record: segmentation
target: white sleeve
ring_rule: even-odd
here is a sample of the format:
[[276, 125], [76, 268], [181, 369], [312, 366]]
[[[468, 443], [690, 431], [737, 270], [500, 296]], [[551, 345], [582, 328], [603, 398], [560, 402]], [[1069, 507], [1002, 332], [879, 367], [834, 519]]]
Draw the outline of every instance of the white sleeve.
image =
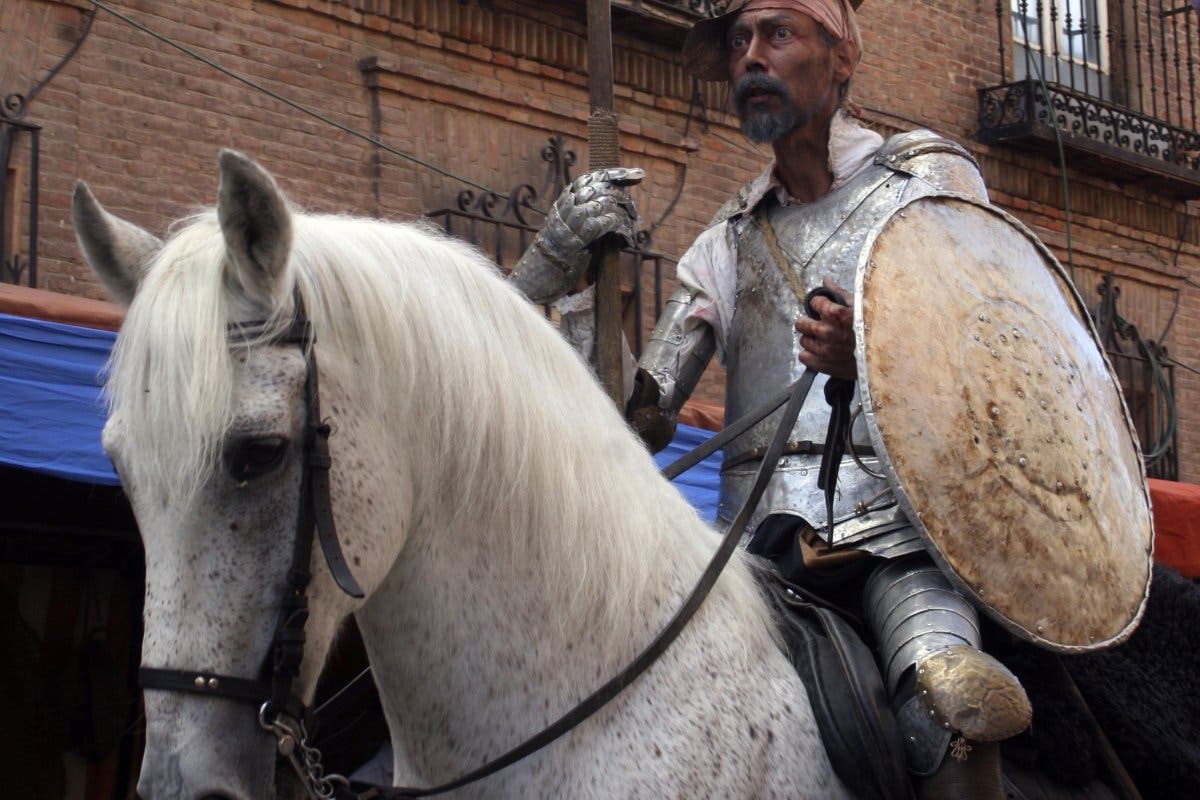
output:
[[679, 283], [695, 293], [690, 319], [708, 324], [714, 331], [719, 357], [724, 363], [725, 347], [732, 320], [734, 299], [736, 288], [736, 248], [731, 227], [727, 222], [706, 229], [685, 253], [677, 265], [677, 276]]

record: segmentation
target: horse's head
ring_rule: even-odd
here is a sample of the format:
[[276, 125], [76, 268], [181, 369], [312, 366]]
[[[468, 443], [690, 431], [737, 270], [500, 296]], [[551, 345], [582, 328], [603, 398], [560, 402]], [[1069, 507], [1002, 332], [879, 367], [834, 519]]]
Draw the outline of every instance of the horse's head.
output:
[[[165, 242], [103, 210], [84, 183], [77, 186], [73, 203], [74, 227], [88, 261], [114, 297], [129, 308], [114, 354], [108, 386], [111, 410], [102, 438], [136, 513], [147, 559], [143, 667], [269, 682], [272, 645], [288, 597], [301, 504], [308, 422], [306, 341], [288, 336], [294, 312], [293, 214], [273, 179], [254, 162], [229, 151], [222, 152], [217, 214], [199, 215]], [[274, 738], [260, 727], [257, 700], [151, 688], [146, 692], [147, 748], [138, 788], [143, 798], [250, 800], [273, 795]], [[292, 691], [307, 700], [338, 624], [358, 603], [335, 585], [315, 544], [312, 558], [302, 566], [312, 571], [303, 665]], [[369, 464], [383, 445], [363, 435], [358, 417], [348, 412], [336, 375], [350, 368], [334, 353], [330, 380], [322, 368], [321, 402], [337, 419], [336, 454]], [[368, 593], [382, 580], [400, 545], [398, 536], [346, 541], [345, 554], [352, 572]], [[380, 493], [376, 508], [398, 503], [404, 489], [378, 487], [369, 475], [340, 481], [334, 472], [334, 493], [343, 497]], [[343, 530], [372, 530], [370, 502], [359, 504], [366, 516]]]

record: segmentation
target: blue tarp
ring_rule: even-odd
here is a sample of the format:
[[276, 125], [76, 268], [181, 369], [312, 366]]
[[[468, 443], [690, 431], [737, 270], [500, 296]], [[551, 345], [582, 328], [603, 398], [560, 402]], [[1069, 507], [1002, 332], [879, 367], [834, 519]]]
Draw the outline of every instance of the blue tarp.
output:
[[[717, 452], [674, 480], [674, 484], [700, 513], [702, 518], [710, 522], [715, 521], [718, 503], [721, 451]], [[672, 442], [654, 457], [661, 469], [701, 444], [714, 434], [710, 431], [686, 425], [679, 424]]]
[[[106, 411], [101, 394], [102, 372], [116, 335], [108, 331], [0, 314], [0, 463], [81, 482], [116, 485], [120, 482], [99, 442]], [[676, 485], [709, 522], [715, 518], [719, 477], [720, 452], [677, 479]], [[713, 435], [708, 431], [680, 424], [674, 441], [655, 458], [663, 467]]]
[[101, 374], [116, 336], [112, 332], [0, 314], [0, 463], [77, 481], [111, 485], [120, 483], [101, 446], [100, 435], [105, 416]]

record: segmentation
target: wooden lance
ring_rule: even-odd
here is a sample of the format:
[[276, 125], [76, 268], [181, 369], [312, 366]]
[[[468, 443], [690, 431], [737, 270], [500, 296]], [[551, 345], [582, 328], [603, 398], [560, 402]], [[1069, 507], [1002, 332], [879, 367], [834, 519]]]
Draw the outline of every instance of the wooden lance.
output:
[[[614, 106], [613, 54], [610, 0], [588, 0], [588, 55], [590, 110], [588, 129], [590, 170], [607, 169], [619, 166], [618, 118]], [[596, 276], [596, 366], [597, 372], [611, 399], [624, 410], [622, 316], [620, 258], [621, 243], [613, 237], [605, 237], [593, 250], [593, 265]]]

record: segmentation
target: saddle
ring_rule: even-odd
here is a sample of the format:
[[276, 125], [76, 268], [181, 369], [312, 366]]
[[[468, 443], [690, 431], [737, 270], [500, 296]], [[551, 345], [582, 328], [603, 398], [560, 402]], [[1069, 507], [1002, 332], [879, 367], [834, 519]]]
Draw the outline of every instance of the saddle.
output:
[[777, 618], [790, 659], [805, 685], [822, 739], [836, 773], [855, 796], [875, 800], [907, 800], [913, 796], [905, 764], [903, 744], [874, 656], [853, 628], [836, 611], [805, 600], [801, 590], [772, 571], [759, 575]]

